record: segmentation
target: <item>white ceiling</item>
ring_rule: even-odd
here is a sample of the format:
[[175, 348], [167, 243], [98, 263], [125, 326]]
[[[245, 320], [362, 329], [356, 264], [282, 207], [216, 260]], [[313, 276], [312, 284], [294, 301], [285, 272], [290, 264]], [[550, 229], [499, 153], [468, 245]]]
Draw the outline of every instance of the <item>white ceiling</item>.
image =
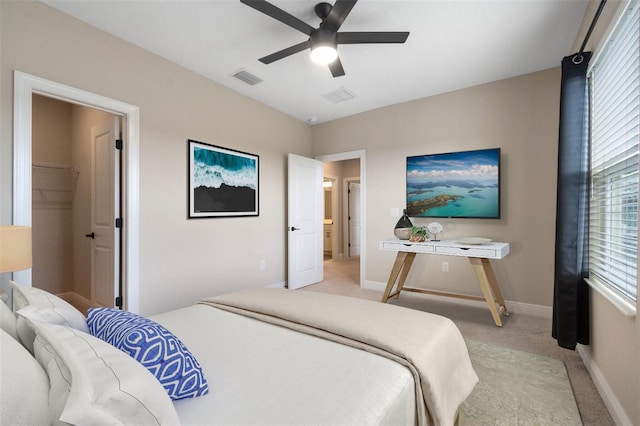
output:
[[[569, 54], [587, 6], [588, 0], [383, 0], [361, 0], [356, 4], [340, 31], [411, 31], [406, 44], [358, 45], [340, 45], [338, 50], [346, 75], [334, 79], [327, 67], [314, 64], [305, 51], [265, 66], [258, 58], [306, 40], [305, 35], [235, 0], [42, 0], [47, 4], [79, 19], [305, 122], [323, 122], [394, 104], [558, 66], [563, 56]], [[315, 27], [321, 22], [312, 11], [317, 0], [271, 0], [273, 4]], [[353, 93], [356, 98], [337, 104], [331, 103], [322, 96], [341, 88]], [[242, 68], [265, 81], [252, 87], [230, 76]]]

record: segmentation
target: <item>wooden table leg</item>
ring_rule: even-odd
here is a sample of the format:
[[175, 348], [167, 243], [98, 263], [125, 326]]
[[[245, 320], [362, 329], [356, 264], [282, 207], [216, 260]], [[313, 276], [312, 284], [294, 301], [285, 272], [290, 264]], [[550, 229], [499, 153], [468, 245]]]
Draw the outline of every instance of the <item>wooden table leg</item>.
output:
[[[400, 250], [396, 256], [396, 260], [393, 265], [393, 269], [391, 269], [391, 273], [389, 276], [389, 280], [382, 296], [382, 303], [384, 303], [388, 300], [394, 285], [401, 271], [403, 272], [398, 285], [399, 290], [401, 285], [403, 285], [408, 273], [414, 258], [416, 257], [416, 253], [408, 253]], [[407, 260], [409, 268], [406, 266]]]
[[495, 323], [498, 326], [502, 326], [500, 315], [496, 307], [496, 303], [493, 296], [490, 283], [488, 278], [481, 258], [474, 258], [470, 257], [469, 260], [473, 267], [479, 282], [481, 290], [487, 303]]
[[489, 259], [483, 257], [482, 262], [483, 268], [488, 279], [490, 285], [493, 291], [496, 300], [499, 306], [499, 312], [504, 315], [508, 317], [509, 313], [506, 307], [501, 291], [499, 287], [493, 270]]
[[397, 290], [395, 297], [398, 297], [404, 286], [407, 276], [416, 257], [416, 253], [410, 251], [407, 255], [403, 265], [401, 274], [398, 281]]

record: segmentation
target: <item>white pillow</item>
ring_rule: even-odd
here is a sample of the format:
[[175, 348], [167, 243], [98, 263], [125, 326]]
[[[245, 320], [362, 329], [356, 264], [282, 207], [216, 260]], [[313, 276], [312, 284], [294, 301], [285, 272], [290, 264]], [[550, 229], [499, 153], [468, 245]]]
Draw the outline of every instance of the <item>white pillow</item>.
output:
[[32, 355], [17, 341], [11, 337], [4, 330], [0, 330], [0, 425], [48, 425], [50, 421], [47, 402], [49, 390], [49, 382], [46, 373]]
[[0, 327], [10, 335], [16, 340], [20, 342], [17, 334], [16, 327], [16, 319], [15, 315], [11, 310], [4, 302], [0, 301]]
[[[60, 417], [61, 422], [79, 425], [96, 424], [179, 425], [178, 416], [172, 403], [163, 387], [149, 371], [127, 354], [88, 334], [72, 328], [41, 322], [34, 318], [28, 318], [38, 335], [36, 357], [49, 368], [51, 385], [50, 393], [63, 392], [68, 383], [66, 368], [72, 379], [68, 396]], [[31, 312], [23, 309], [18, 314], [28, 316]], [[55, 371], [57, 364], [62, 364], [63, 368]], [[60, 403], [54, 399], [57, 395], [52, 395], [53, 403]]]
[[49, 378], [48, 395], [48, 405], [49, 415], [52, 425], [60, 424], [59, 419], [62, 414], [70, 393], [72, 382], [72, 378], [71, 373], [64, 362], [51, 345], [41, 336], [37, 335], [34, 342], [34, 355], [46, 372]]
[[[34, 312], [38, 313], [38, 320], [45, 322], [63, 325], [77, 329], [87, 333], [89, 332], [87, 325], [85, 316], [70, 304], [62, 299], [41, 289], [22, 285], [9, 281], [13, 289], [14, 310], [17, 314], [22, 309], [29, 308]], [[34, 352], [33, 348], [33, 344], [35, 337], [35, 332], [24, 319], [18, 316], [16, 327], [18, 337], [24, 346], [32, 353]]]

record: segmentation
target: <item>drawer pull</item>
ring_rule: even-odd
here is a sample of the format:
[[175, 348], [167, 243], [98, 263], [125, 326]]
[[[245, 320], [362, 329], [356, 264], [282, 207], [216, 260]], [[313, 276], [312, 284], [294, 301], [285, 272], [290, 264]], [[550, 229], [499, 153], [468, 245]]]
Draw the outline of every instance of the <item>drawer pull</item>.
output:
[[466, 247], [468, 248], [462, 247], [460, 247], [460, 250], [468, 250], [471, 248]]

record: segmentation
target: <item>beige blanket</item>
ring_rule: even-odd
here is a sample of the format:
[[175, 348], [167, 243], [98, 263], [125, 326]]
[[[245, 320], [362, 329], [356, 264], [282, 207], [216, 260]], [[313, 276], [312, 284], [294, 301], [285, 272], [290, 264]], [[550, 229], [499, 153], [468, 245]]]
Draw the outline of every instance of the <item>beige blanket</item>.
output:
[[419, 425], [453, 425], [460, 405], [469, 395], [479, 380], [471, 364], [465, 343], [458, 329], [449, 319], [436, 315], [372, 301], [313, 292], [280, 289], [258, 288], [203, 299], [200, 303], [223, 309], [365, 350], [394, 360], [408, 367], [414, 375], [416, 386], [416, 407]]

